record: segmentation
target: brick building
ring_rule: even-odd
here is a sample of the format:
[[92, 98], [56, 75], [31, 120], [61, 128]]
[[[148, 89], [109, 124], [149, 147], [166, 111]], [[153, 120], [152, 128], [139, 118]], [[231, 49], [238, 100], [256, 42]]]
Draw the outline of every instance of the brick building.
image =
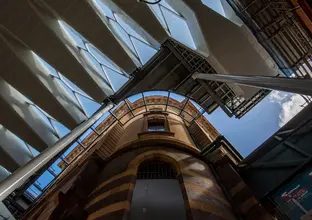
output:
[[[177, 114], [181, 113], [179, 109], [180, 108], [185, 105], [184, 110], [181, 114], [181, 117], [186, 118], [185, 122], [188, 123], [187, 119], [191, 120], [198, 115], [198, 118], [196, 119], [197, 123], [203, 131], [207, 137], [207, 138], [201, 140], [205, 143], [200, 143], [199, 148], [200, 150], [202, 146], [206, 146], [218, 137], [219, 133], [203, 115], [201, 114], [200, 109], [196, 108], [191, 102], [186, 99], [180, 102], [172, 98], [169, 98], [168, 101], [169, 108], [171, 108], [171, 111]], [[77, 144], [77, 145], [65, 158], [58, 164], [63, 170], [66, 166], [66, 160], [69, 164], [73, 160], [82, 152], [84, 148], [82, 146], [90, 146], [95, 139], [97, 135], [93, 132], [92, 132], [82, 140], [81, 146]], [[148, 109], [157, 110], [163, 111], [165, 107], [164, 105], [167, 101], [167, 97], [161, 96], [151, 96], [144, 98]], [[114, 111], [114, 115], [118, 116], [118, 117], [123, 116], [121, 120], [123, 122], [127, 121], [131, 118], [128, 112], [129, 110], [126, 103], [122, 102]], [[127, 101], [129, 106], [133, 109], [135, 109], [135, 114], [139, 114], [145, 110], [144, 103], [143, 98], [131, 103], [128, 99]], [[101, 122], [96, 128], [97, 132], [102, 132], [115, 120], [113, 115], [109, 115], [106, 119]], [[194, 133], [195, 136], [201, 134], [197, 133]], [[193, 126], [191, 126], [191, 129], [194, 129]], [[156, 102], [159, 105], [155, 105]], [[172, 107], [174, 106], [178, 107], [178, 108]]]
[[244, 217], [244, 219], [273, 219], [261, 206], [235, 169], [237, 164], [243, 159], [240, 155], [218, 132], [201, 113], [195, 103], [187, 98], [180, 102], [173, 98], [158, 96], [148, 96], [132, 102], [127, 99], [112, 109], [111, 114], [97, 126], [96, 130], [106, 130], [93, 141], [94, 133], [90, 133], [82, 142], [88, 149], [83, 151], [73, 150], [65, 159], [71, 163], [65, 167], [62, 161], [59, 165], [65, 169], [58, 178], [57, 182], [42, 195], [37, 203], [24, 215], [23, 219], [166, 219], [238, 219]]

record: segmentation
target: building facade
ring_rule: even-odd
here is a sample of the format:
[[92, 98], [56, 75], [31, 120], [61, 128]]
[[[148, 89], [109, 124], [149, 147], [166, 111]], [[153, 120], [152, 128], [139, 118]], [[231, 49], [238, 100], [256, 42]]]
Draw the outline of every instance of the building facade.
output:
[[[141, 114], [146, 111], [164, 111], [167, 107], [166, 111], [171, 112], [175, 114], [180, 114], [180, 116], [188, 126], [196, 117], [196, 123], [203, 131], [207, 137], [207, 139], [201, 140], [205, 142], [197, 144], [197, 148], [200, 150], [207, 145], [217, 138], [220, 134], [204, 116], [200, 110], [194, 106], [195, 103], [190, 101], [186, 98], [181, 101], [176, 100], [176, 99], [159, 95], [152, 95], [154, 96], [145, 97], [132, 102], [128, 99], [123, 102], [114, 110], [114, 114], [109, 116], [104, 120], [96, 127], [96, 131], [92, 132], [85, 137], [80, 144], [81, 145], [77, 144], [76, 146], [58, 165], [61, 169], [65, 168], [67, 163], [69, 163], [75, 159], [84, 149], [83, 145], [84, 146], [90, 146], [97, 136], [95, 132], [101, 132], [111, 125], [115, 118], [118, 117], [121, 123], [128, 122], [133, 116]], [[129, 113], [128, 105], [133, 112], [134, 113]], [[184, 111], [180, 111], [183, 106]], [[137, 135], [133, 135], [134, 138]]]
[[[128, 103], [124, 102], [120, 104], [112, 111], [117, 118], [121, 115], [125, 116], [130, 112], [124, 110], [129, 107], [136, 113], [123, 124], [121, 119], [115, 121], [85, 151], [74, 150], [65, 158], [68, 162], [74, 157], [76, 159], [66, 166], [62, 162], [58, 164], [64, 170], [50, 188], [43, 193], [39, 199], [22, 215], [21, 219], [147, 219], [241, 219], [273, 219], [270, 215], [263, 209], [234, 168], [243, 159], [240, 155], [217, 131], [204, 117], [188, 123], [184, 115], [168, 111], [168, 106], [157, 104], [166, 101], [162, 96], [150, 96]], [[191, 101], [187, 103], [168, 98], [169, 107], [183, 105], [185, 114], [199, 113], [195, 105]], [[104, 127], [113, 120], [108, 117], [97, 127]], [[88, 146], [87, 141], [92, 140], [92, 133], [82, 143]]]

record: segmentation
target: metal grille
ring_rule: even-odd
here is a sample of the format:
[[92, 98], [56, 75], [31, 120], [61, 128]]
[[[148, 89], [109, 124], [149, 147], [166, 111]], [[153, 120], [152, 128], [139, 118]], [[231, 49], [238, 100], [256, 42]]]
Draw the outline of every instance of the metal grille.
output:
[[177, 173], [175, 169], [169, 164], [165, 162], [157, 160], [153, 160], [151, 161], [143, 162], [139, 167], [137, 175], [138, 180], [139, 179], [176, 179]]
[[[232, 112], [230, 113], [234, 115], [238, 118], [240, 118], [246, 114], [249, 110], [255, 106], [269, 94], [270, 90], [261, 89], [251, 98], [247, 100], [242, 97], [238, 97], [232, 89], [225, 83], [214, 81], [208, 81], [207, 84], [215, 93], [220, 99], [224, 106]], [[171, 39], [169, 39], [166, 43], [168, 47], [169, 43], [179, 54], [184, 61], [190, 66], [191, 72], [210, 73], [217, 73], [212, 67], [207, 60], [194, 52], [186, 48], [180, 44]], [[190, 94], [183, 94], [178, 88], [178, 92], [184, 95], [189, 96], [198, 102], [208, 113], [210, 107], [202, 105], [210, 98], [210, 96], [206, 97], [206, 93], [198, 100], [193, 97], [195, 93], [199, 91], [201, 86], [189, 80], [186, 84], [194, 84], [192, 89], [190, 89]], [[215, 110], [211, 105], [211, 112]], [[201, 99], [206, 101], [200, 101]]]
[[[288, 0], [227, 0], [227, 1], [252, 32], [259, 42], [266, 50], [274, 60], [282, 72], [288, 77], [311, 78], [312, 65], [311, 64], [311, 53], [312, 49], [311, 34], [307, 28], [303, 25], [299, 17], [296, 13], [296, 7]], [[307, 103], [311, 102], [311, 97], [303, 95], [302, 97], [306, 100]]]

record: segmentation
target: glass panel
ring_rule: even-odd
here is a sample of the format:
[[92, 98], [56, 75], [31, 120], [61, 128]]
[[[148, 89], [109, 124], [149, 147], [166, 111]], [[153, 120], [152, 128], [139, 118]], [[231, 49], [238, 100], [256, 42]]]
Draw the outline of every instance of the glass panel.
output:
[[63, 158], [69, 163], [72, 163], [84, 149], [82, 146], [77, 143], [75, 143], [63, 154]]
[[202, 109], [198, 104], [190, 100], [187, 104], [184, 109], [184, 111], [188, 113], [193, 117], [195, 117], [201, 113], [200, 111], [199, 113], [199, 109]]
[[104, 66], [102, 66], [103, 69], [106, 75], [109, 80], [110, 83], [113, 88], [114, 91], [118, 91], [129, 79], [125, 76], [120, 73], [108, 68]]
[[110, 18], [115, 19], [113, 12], [100, 0], [96, 0], [94, 1], [95, 3], [104, 15]]
[[[82, 58], [85, 63], [86, 61], [86, 65], [87, 70], [92, 70], [94, 74], [97, 73], [96, 76], [100, 82], [100, 84], [104, 83], [112, 89], [116, 92], [127, 80], [127, 75], [114, 64], [93, 45], [91, 44], [77, 32], [70, 27], [64, 23], [64, 29], [71, 31], [73, 36], [79, 40], [77, 47], [79, 48], [79, 52], [78, 56]], [[123, 34], [122, 30], [119, 29], [122, 27], [114, 20], [109, 19], [112, 24], [111, 28], [117, 28], [120, 33], [118, 34]], [[127, 37], [123, 40], [127, 43], [130, 48], [132, 44], [127, 33]], [[116, 75], [113, 77], [109, 77], [106, 75], [112, 75], [112, 71], [117, 71], [122, 75]], [[112, 70], [104, 72], [102, 65]], [[77, 53], [77, 51], [76, 51], [72, 53]], [[120, 27], [115, 27], [116, 25]]]
[[36, 183], [43, 189], [49, 185], [55, 178], [50, 172], [46, 171], [37, 179]]
[[154, 121], [148, 121], [148, 129], [146, 130], [153, 132], [165, 131], [165, 127], [164, 122], [163, 120], [154, 120], [156, 121], [152, 120]]
[[164, 106], [167, 102], [168, 94], [168, 92], [162, 91], [147, 91], [149, 92], [144, 92], [145, 99], [147, 104], [153, 104], [151, 103], [160, 104], [164, 104]]
[[32, 198], [32, 199], [36, 199], [39, 195], [41, 195], [42, 192], [33, 185], [31, 185], [26, 191], [27, 193], [25, 194], [29, 193]]
[[187, 112], [183, 111], [181, 115], [181, 117], [185, 119], [186, 121], [191, 122], [193, 119], [193, 117], [189, 114]]
[[32, 53], [42, 66], [44, 67], [48, 74], [52, 75], [56, 77], [59, 77], [57, 71], [50, 65], [44, 60], [35, 53], [32, 50]]
[[168, 92], [166, 91], [146, 91], [148, 92], [144, 92], [144, 96], [146, 97], [153, 96], [161, 96], [168, 97]]
[[189, 47], [193, 49], [196, 49], [196, 47], [187, 24], [185, 20], [171, 11], [166, 8], [162, 7], [161, 8], [163, 14], [169, 28], [172, 37]]
[[104, 113], [102, 117], [98, 120], [96, 120], [98, 121], [94, 123], [92, 127], [98, 131], [99, 133], [99, 128], [101, 127], [100, 124], [104, 123], [104, 122], [110, 114], [111, 113], [107, 112], [105, 113]]
[[198, 113], [203, 113], [204, 111], [204, 109], [198, 104], [194, 101], [190, 99], [191, 100], [189, 100], [194, 107], [200, 112]]
[[91, 44], [87, 43], [89, 44], [86, 44], [88, 50], [93, 57], [99, 62], [105, 66], [114, 70], [118, 72], [121, 72], [121, 70], [111, 61], [103, 54], [96, 48]]
[[64, 83], [61, 79], [57, 78], [54, 79], [66, 90], [69, 95], [70, 96], [63, 96], [63, 99], [65, 99], [72, 103], [77, 108], [81, 110], [82, 111], [83, 111], [83, 107], [82, 107], [77, 99], [77, 97], [76, 97], [74, 92], [68, 84]]
[[171, 7], [166, 1], [167, 0], [162, 0], [164, 1], [161, 1], [160, 5], [162, 5], [162, 6], [167, 8], [169, 10], [177, 14], [179, 13]]
[[70, 132], [70, 130], [66, 127], [57, 121], [53, 120], [51, 122], [56, 130], [58, 134], [59, 137], [61, 138]]
[[90, 99], [79, 94], [76, 94], [77, 98], [79, 99], [83, 106], [85, 111], [88, 116], [89, 117], [95, 113], [100, 107], [101, 105], [93, 100]]
[[185, 101], [180, 102], [174, 99], [169, 99], [168, 104], [170, 106], [178, 108], [182, 108], [184, 104]]
[[100, 133], [104, 132], [108, 127], [116, 121], [116, 119], [117, 118], [113, 117], [110, 113], [105, 120], [97, 126], [97, 131]]
[[138, 55], [140, 59], [142, 64], [144, 64], [148, 62], [157, 52], [157, 50], [152, 47], [151, 46], [136, 39], [137, 38], [130, 37], [136, 50], [136, 52]]
[[144, 105], [144, 102], [142, 98], [143, 98], [142, 93], [138, 94], [137, 94], [130, 97], [128, 99], [130, 103], [129, 104], [132, 109], [134, 109]]
[[146, 109], [144, 105], [143, 107], [139, 107], [133, 110], [134, 115], [138, 115], [142, 113], [146, 112]]
[[54, 133], [55, 132], [52, 125], [51, 124], [51, 123], [48, 118], [43, 112], [38, 109], [36, 105], [31, 105], [31, 108], [35, 111], [37, 115], [35, 116], [37, 117], [39, 116], [43, 121], [44, 124], [49, 127], [49, 130]]
[[149, 105], [151, 106], [147, 106], [148, 111], [164, 111], [165, 109], [165, 105]]
[[113, 112], [115, 116], [119, 119], [129, 112], [130, 111], [125, 102], [123, 101], [121, 102], [120, 102], [117, 106], [113, 108], [111, 112]]
[[69, 162], [66, 157], [69, 153], [70, 154], [71, 151], [75, 149], [75, 148], [81, 146], [76, 142], [75, 142], [63, 153], [62, 157], [63, 155], [63, 158], [67, 159], [65, 160]]
[[79, 140], [83, 145], [87, 147], [91, 145], [93, 142], [98, 136], [92, 129], [88, 129], [79, 139]]
[[136, 38], [148, 44], [148, 42], [141, 36], [128, 24], [123, 20], [119, 14], [115, 14], [116, 21], [118, 22], [129, 35], [131, 35]]
[[159, 104], [163, 104], [165, 105], [167, 101], [167, 98], [163, 97], [153, 97], [152, 96], [145, 98], [146, 104], [147, 105]]
[[50, 171], [54, 173], [56, 175], [58, 175], [62, 172], [63, 168], [62, 170], [61, 166], [59, 166], [60, 163], [64, 163], [60, 158], [56, 160], [50, 167]]
[[63, 82], [64, 83], [68, 86], [71, 88], [69, 89], [76, 91], [85, 95], [86, 96], [88, 96], [86, 93], [77, 86], [64, 76], [62, 74], [58, 74], [60, 75], [60, 78]]
[[132, 113], [129, 113], [125, 115], [120, 119], [120, 121], [123, 125], [124, 124], [128, 121], [133, 118], [133, 117]]
[[108, 85], [108, 82], [109, 84], [108, 80], [103, 72], [102, 68], [99, 62], [97, 62], [97, 61], [89, 52], [84, 50], [80, 50], [80, 52], [82, 56], [87, 63], [89, 67], [90, 68], [100, 75], [103, 79], [104, 76], [104, 79]]
[[171, 92], [170, 94], [170, 98], [171, 98], [178, 101], [178, 102], [182, 102], [185, 98], [184, 96], [174, 93]]
[[166, 23], [165, 19], [159, 6], [159, 4], [155, 5], [149, 5], [149, 6], [153, 12], [160, 22], [166, 31], [170, 34], [169, 31], [169, 29]]
[[168, 106], [167, 109], [167, 111], [175, 114], [179, 114], [181, 110], [177, 108], [170, 106]]
[[29, 148], [31, 152], [34, 157], [35, 157], [40, 154], [39, 151], [38, 151], [34, 148], [25, 142], [24, 142], [27, 147], [28, 145], [28, 150]]
[[138, 94], [133, 95], [127, 98], [131, 103], [133, 103], [138, 100], [142, 98], [142, 96], [143, 98], [142, 93], [138, 93]]
[[65, 31], [68, 36], [68, 37], [72, 42], [73, 43], [78, 47], [85, 49], [86, 48], [85, 45], [86, 40], [76, 31], [71, 27], [63, 21], [59, 21], [59, 22], [61, 26]]
[[222, 5], [220, 0], [200, 0], [204, 3], [203, 4], [210, 8], [224, 17], [225, 17], [225, 13]]
[[123, 29], [121, 25], [116, 22], [115, 20], [109, 19], [109, 23], [110, 25], [113, 29], [115, 33], [119, 36], [121, 40], [123, 40], [126, 45], [134, 52], [135, 50], [131, 41], [127, 32]]

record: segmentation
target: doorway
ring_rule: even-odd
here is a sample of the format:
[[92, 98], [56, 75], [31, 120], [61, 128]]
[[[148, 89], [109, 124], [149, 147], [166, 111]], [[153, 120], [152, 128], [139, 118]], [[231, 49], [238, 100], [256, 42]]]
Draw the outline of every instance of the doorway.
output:
[[157, 160], [143, 162], [139, 167], [136, 182], [131, 202], [130, 219], [133, 220], [174, 220], [172, 219], [187, 220], [183, 196], [177, 177], [177, 172], [171, 165], [165, 162]]

